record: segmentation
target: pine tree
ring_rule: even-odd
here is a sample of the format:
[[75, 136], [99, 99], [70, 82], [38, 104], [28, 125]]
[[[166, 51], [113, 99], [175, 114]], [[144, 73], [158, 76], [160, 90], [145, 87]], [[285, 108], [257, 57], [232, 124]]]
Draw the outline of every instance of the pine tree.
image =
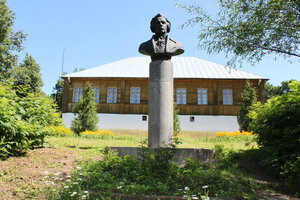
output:
[[73, 110], [74, 114], [75, 113], [76, 117], [72, 123], [72, 127], [71, 128], [74, 133], [78, 135], [82, 132], [86, 130], [93, 131], [97, 131], [98, 115], [97, 117], [96, 105], [95, 101], [94, 92], [90, 85], [84, 89], [83, 95], [75, 106]]
[[26, 88], [27, 92], [31, 92], [35, 93], [36, 92], [40, 93], [41, 92], [41, 88], [43, 85], [43, 83], [40, 72], [40, 67], [33, 57], [26, 53], [26, 56], [21, 64], [13, 70], [13, 76], [15, 80], [15, 85], [18, 86], [22, 86]]
[[246, 86], [242, 94], [241, 95], [242, 98], [241, 109], [238, 116], [237, 115], [237, 119], [240, 129], [240, 131], [244, 130], [245, 131], [249, 131], [249, 125], [251, 121], [248, 115], [248, 114], [251, 110], [251, 106], [253, 106], [256, 102], [257, 99], [255, 89], [251, 87], [251, 85], [248, 80], [246, 83]]

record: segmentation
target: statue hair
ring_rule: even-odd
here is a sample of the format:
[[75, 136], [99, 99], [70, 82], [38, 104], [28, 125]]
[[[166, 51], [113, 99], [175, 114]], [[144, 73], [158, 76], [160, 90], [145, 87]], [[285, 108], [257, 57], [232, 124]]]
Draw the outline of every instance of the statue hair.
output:
[[162, 14], [158, 13], [160, 14], [158, 14], [152, 18], [151, 22], [150, 23], [150, 28], [153, 33], [154, 33], [154, 29], [155, 23], [154, 25], [155, 19], [156, 21], [158, 17], [164, 17], [166, 19], [167, 23], [167, 33], [169, 33], [171, 28], [171, 23], [167, 18], [167, 17]]

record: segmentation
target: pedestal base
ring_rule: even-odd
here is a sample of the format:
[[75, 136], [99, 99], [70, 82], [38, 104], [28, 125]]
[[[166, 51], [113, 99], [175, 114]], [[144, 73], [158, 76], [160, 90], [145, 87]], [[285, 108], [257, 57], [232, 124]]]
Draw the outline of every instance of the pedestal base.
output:
[[[200, 149], [186, 148], [175, 148], [174, 162], [179, 163], [177, 164], [182, 164], [185, 158], [191, 158], [196, 160], [202, 163], [207, 162], [212, 162], [213, 160], [214, 154], [214, 150], [212, 149], [208, 149], [204, 148]], [[115, 150], [121, 156], [129, 155], [133, 155], [139, 157], [139, 152], [140, 152], [142, 148], [138, 147], [106, 147], [106, 150]], [[148, 148], [152, 151], [154, 151], [158, 148]]]

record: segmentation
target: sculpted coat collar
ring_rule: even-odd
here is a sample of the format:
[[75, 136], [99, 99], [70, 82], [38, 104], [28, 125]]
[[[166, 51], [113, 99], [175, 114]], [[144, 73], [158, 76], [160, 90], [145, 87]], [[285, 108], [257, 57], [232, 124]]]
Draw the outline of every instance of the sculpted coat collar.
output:
[[181, 54], [185, 51], [184, 50], [182, 44], [173, 40], [169, 37], [169, 35], [166, 36], [165, 44], [165, 48], [163, 52], [157, 52], [156, 47], [156, 38], [154, 34], [151, 39], [141, 44], [139, 48], [139, 52], [145, 55], [148, 55], [152, 57], [161, 56], [165, 56], [169, 57]]
[[[170, 38], [168, 34], [165, 37], [165, 46], [164, 53], [168, 54], [172, 52], [176, 47], [176, 42]], [[157, 40], [154, 34], [151, 39], [152, 43], [153, 50], [154, 54], [159, 53], [161, 52], [157, 52], [156, 43]]]

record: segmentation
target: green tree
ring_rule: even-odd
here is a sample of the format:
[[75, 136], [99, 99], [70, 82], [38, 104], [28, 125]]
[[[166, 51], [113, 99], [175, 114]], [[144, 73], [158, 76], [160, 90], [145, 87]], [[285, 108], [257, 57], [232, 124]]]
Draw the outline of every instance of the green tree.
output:
[[93, 131], [97, 131], [97, 127], [98, 119], [95, 100], [94, 93], [94, 92], [90, 85], [84, 89], [83, 95], [75, 106], [73, 110], [74, 114], [75, 113], [76, 117], [72, 123], [72, 127], [71, 128], [73, 132], [79, 135], [81, 131], [82, 132], [86, 130]]
[[274, 54], [276, 57], [281, 56], [285, 58], [291, 57], [300, 59], [299, 45], [300, 43], [300, 5], [299, 1], [293, 0], [218, 0], [219, 10], [216, 16], [212, 16], [198, 5], [186, 6], [178, 5], [195, 17], [188, 20], [182, 27], [200, 25], [201, 31], [198, 37], [199, 41], [199, 47], [206, 49], [208, 53], [216, 53], [225, 52], [226, 56], [233, 56], [228, 62], [229, 65], [234, 65], [238, 62], [247, 61], [253, 64], [257, 63], [267, 54]]
[[0, 81], [3, 81], [10, 77], [11, 77], [11, 70], [17, 65], [17, 61], [18, 55], [14, 53], [21, 51], [22, 49], [22, 43], [26, 37], [26, 36], [23, 32], [19, 31], [17, 32], [13, 32], [13, 28], [15, 19], [14, 14], [9, 8], [6, 4], [6, 0], [0, 0]]
[[265, 84], [266, 96], [267, 99], [271, 99], [270, 98], [280, 95], [279, 96], [284, 94], [290, 92], [291, 90], [289, 86], [290, 83], [294, 81], [297, 81], [292, 79], [293, 80], [286, 81], [282, 81], [280, 86], [273, 86], [272, 84], [268, 83]]
[[284, 184], [289, 185], [289, 188], [295, 188], [295, 191], [300, 191], [300, 136], [300, 82], [292, 81], [289, 85], [291, 91], [280, 96], [276, 96], [270, 99], [264, 105], [257, 104], [250, 113], [251, 120], [250, 127], [251, 130], [258, 134], [257, 142], [261, 150], [264, 154], [262, 158], [263, 165], [272, 173], [282, 178]]
[[[62, 100], [64, 84], [64, 81], [60, 76], [56, 83], [53, 89], [51, 96], [53, 98], [57, 105], [59, 110], [63, 109], [62, 108]], [[66, 72], [62, 72], [64, 73], [62, 75], [68, 74]]]
[[257, 100], [256, 93], [255, 89], [252, 87], [249, 81], [247, 81], [246, 84], [245, 88], [241, 96], [242, 99], [241, 108], [239, 112], [239, 116], [238, 114], [237, 119], [240, 129], [240, 131], [244, 130], [245, 131], [249, 131], [249, 125], [251, 121], [250, 117], [248, 115], [251, 110], [253, 105], [255, 104]]
[[33, 57], [26, 53], [26, 56], [21, 64], [13, 70], [13, 74], [15, 81], [15, 85], [18, 86], [22, 86], [26, 87], [28, 92], [35, 92], [39, 93], [41, 92], [41, 88], [43, 85], [43, 83], [40, 72], [40, 67]]

